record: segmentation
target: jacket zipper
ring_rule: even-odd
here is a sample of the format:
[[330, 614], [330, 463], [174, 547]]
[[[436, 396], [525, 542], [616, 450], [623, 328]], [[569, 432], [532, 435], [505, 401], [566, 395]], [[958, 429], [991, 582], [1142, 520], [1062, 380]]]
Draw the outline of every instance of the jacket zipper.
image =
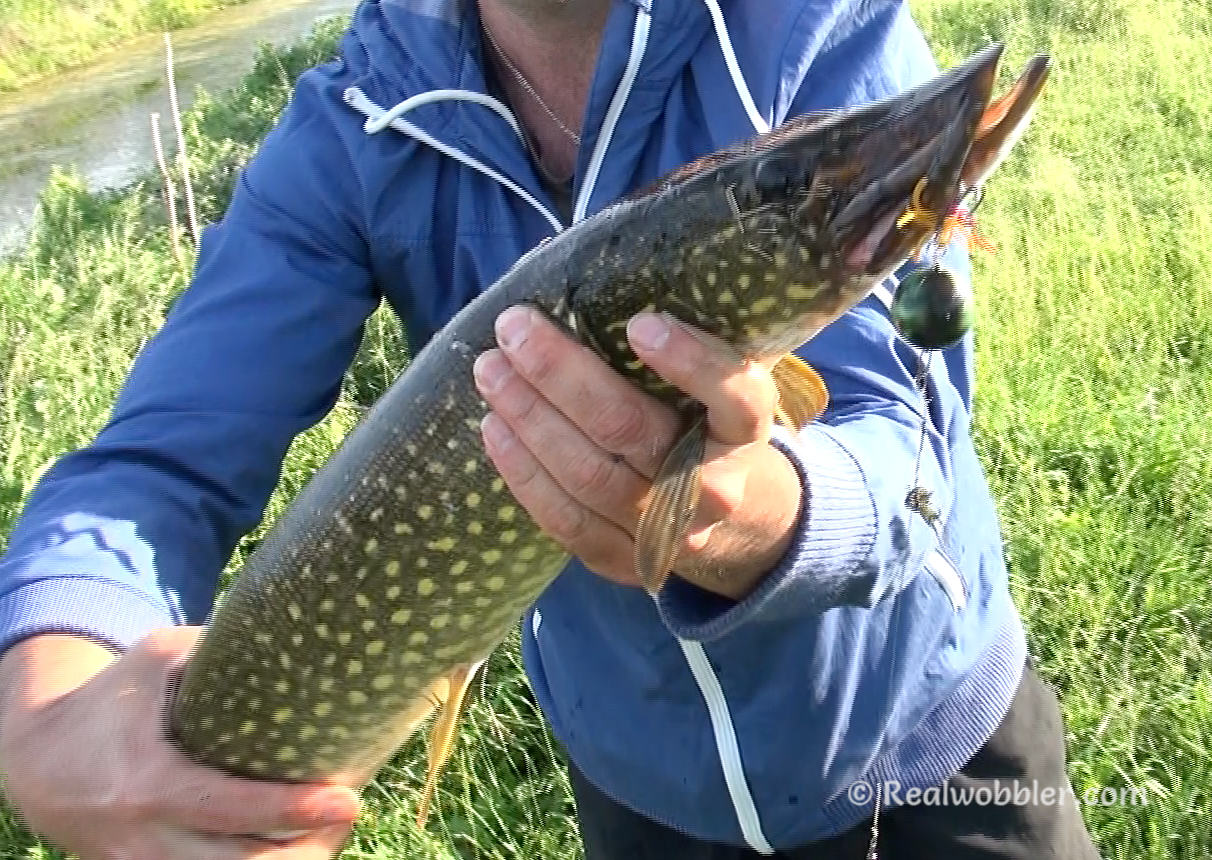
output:
[[924, 566], [937, 580], [949, 597], [956, 612], [961, 611], [967, 606], [967, 597], [966, 588], [961, 575], [957, 568], [947, 555], [939, 549], [934, 549], [925, 559]]
[[679, 644], [706, 705], [710, 719], [725, 782], [745, 841], [757, 853], [768, 856], [775, 851], [764, 835], [759, 816], [746, 777], [740, 753], [738, 740], [726, 698], [714, 669], [701, 643], [678, 638]]

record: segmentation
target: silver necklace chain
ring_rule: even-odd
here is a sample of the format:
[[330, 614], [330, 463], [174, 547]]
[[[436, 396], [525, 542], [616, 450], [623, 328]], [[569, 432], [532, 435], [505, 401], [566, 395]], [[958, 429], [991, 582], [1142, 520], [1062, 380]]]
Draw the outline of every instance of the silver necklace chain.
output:
[[485, 24], [483, 30], [494, 51], [515, 79], [546, 113], [562, 132], [579, 147], [581, 142], [580, 136], [571, 130], [551, 109], [517, 68], [497, 43], [490, 30]]

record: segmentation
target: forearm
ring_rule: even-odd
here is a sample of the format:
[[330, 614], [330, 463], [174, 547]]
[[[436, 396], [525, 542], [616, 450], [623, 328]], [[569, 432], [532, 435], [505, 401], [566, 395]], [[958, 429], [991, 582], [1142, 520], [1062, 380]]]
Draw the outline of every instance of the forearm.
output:
[[[66, 455], [48, 469], [31, 494], [0, 561], [0, 651], [18, 639], [50, 632], [90, 635], [121, 648], [129, 645], [153, 629], [201, 622], [211, 610], [221, 571], [239, 540], [261, 521], [291, 444], [298, 435], [324, 418], [339, 396], [341, 381], [360, 343], [361, 329], [379, 299], [357, 252], [302, 245], [323, 229], [277, 216], [245, 180], [228, 217], [206, 235], [195, 282], [177, 301], [167, 322], [140, 352], [109, 420], [90, 444]], [[251, 270], [240, 268], [252, 245], [264, 247], [264, 263]]]

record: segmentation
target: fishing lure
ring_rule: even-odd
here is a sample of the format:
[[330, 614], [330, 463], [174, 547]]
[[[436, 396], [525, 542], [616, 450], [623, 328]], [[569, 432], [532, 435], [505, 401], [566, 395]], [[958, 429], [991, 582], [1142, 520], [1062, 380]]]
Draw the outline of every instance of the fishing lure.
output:
[[[930, 261], [930, 265], [912, 272], [898, 285], [891, 308], [893, 324], [899, 335], [909, 343], [925, 352], [925, 359], [920, 357], [916, 385], [924, 400], [928, 399], [926, 383], [933, 351], [956, 345], [971, 328], [975, 317], [970, 289], [962, 286], [952, 271], [940, 263], [944, 248], [958, 235], [966, 243], [969, 254], [978, 249], [990, 253], [996, 252], [994, 246], [977, 230], [974, 214], [983, 198], [982, 190], [977, 188], [971, 205], [957, 204], [945, 218], [936, 235], [927, 238], [914, 255]], [[917, 464], [913, 483], [905, 499], [906, 506], [937, 531], [941, 516], [932, 503], [932, 493], [917, 483], [926, 431], [926, 419], [923, 411]], [[936, 217], [921, 201], [922, 182], [913, 191], [910, 207], [897, 223], [902, 227], [916, 220], [929, 221]]]
[[[906, 341], [923, 350], [936, 350], [955, 345], [970, 330], [974, 322], [972, 295], [968, 289], [962, 287], [952, 271], [940, 263], [943, 250], [958, 234], [965, 242], [970, 252], [976, 249], [993, 252], [993, 246], [976, 228], [974, 213], [983, 196], [978, 191], [972, 207], [957, 204], [943, 220], [943, 225], [934, 237], [926, 239], [916, 252], [917, 257], [931, 260], [930, 265], [912, 272], [898, 286], [891, 309], [894, 326]], [[937, 216], [921, 203], [923, 185], [919, 182], [912, 195], [910, 208], [897, 221], [901, 228], [914, 221], [931, 221]]]

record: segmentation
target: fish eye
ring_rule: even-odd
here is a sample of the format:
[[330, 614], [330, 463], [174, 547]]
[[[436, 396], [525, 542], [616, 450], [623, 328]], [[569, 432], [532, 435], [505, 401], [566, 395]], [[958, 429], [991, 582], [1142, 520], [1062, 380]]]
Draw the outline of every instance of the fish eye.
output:
[[786, 194], [790, 189], [792, 174], [785, 158], [777, 157], [769, 157], [761, 160], [754, 168], [752, 178], [753, 189], [759, 198]]

